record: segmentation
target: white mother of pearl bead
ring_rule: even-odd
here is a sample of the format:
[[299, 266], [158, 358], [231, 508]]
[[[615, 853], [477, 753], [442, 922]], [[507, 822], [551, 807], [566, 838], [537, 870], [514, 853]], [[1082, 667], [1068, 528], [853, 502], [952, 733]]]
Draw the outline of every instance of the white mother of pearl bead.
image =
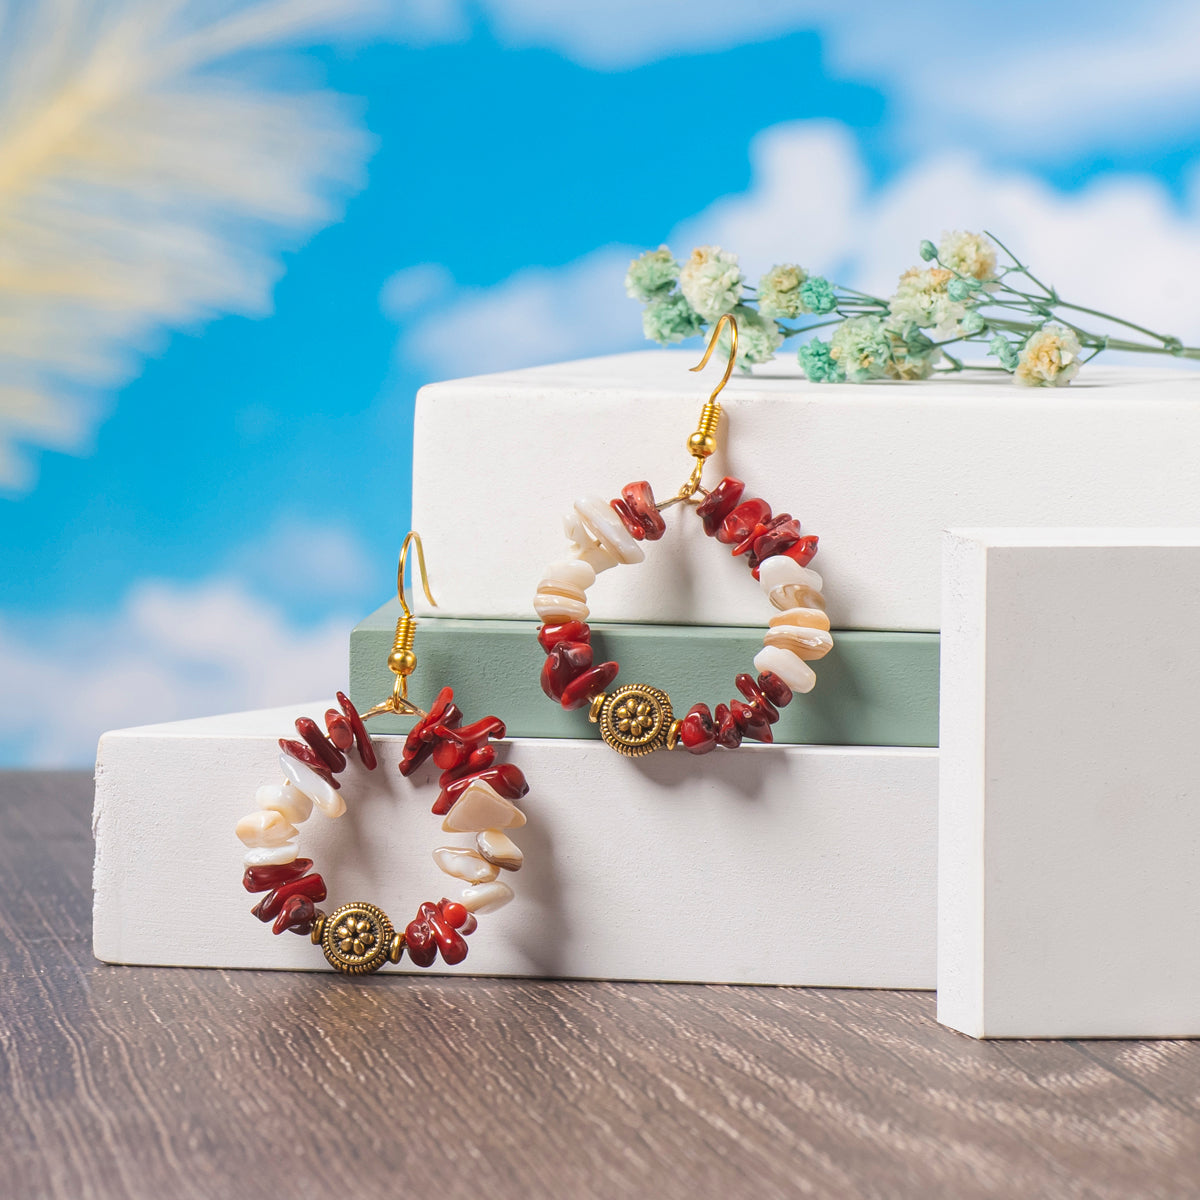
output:
[[277, 847], [298, 837], [298, 830], [278, 811], [260, 809], [241, 818], [235, 828], [236, 836], [249, 848]]
[[784, 625], [792, 625], [824, 630], [830, 630], [830, 621], [828, 615], [821, 609], [802, 607], [796, 607], [774, 614], [769, 621], [769, 626], [773, 628]]
[[444, 873], [472, 884], [490, 882], [498, 876], [499, 867], [485, 859], [473, 850], [455, 847], [441, 847], [432, 851], [435, 862]]
[[288, 782], [281, 784], [267, 784], [258, 788], [255, 797], [255, 801], [261, 809], [270, 809], [278, 812], [284, 817], [295, 824], [300, 824], [307, 820], [311, 813], [313, 805], [310, 797]]
[[501, 829], [488, 829], [477, 834], [476, 845], [480, 855], [489, 862], [500, 868], [513, 871], [519, 870], [523, 864], [523, 852]]
[[809, 666], [792, 652], [781, 647], [767, 645], [753, 659], [753, 666], [761, 673], [769, 672], [778, 676], [794, 693], [805, 693], [811, 691], [816, 682], [816, 675]]
[[783, 555], [776, 555], [763, 560], [759, 565], [759, 583], [773, 605], [780, 610], [803, 605], [823, 609], [825, 603], [822, 593], [823, 579], [817, 572], [801, 566], [793, 560]]
[[560, 623], [572, 620], [586, 621], [591, 612], [581, 592], [578, 598], [563, 595], [559, 593], [539, 591], [535, 596], [533, 606], [542, 621], [548, 623]]
[[770, 628], [764, 637], [764, 645], [768, 647], [780, 647], [789, 650], [803, 660], [816, 660], [825, 656], [833, 647], [833, 639], [828, 631], [790, 624], [786, 624]]
[[344, 798], [324, 779], [315, 773], [312, 769], [285, 753], [280, 753], [279, 758], [279, 765], [285, 776], [291, 784], [310, 798], [322, 814], [332, 819], [342, 816], [346, 810]]
[[575, 500], [574, 509], [597, 542], [623, 563], [627, 564], [643, 562], [646, 553], [624, 526], [619, 517], [608, 502], [598, 496], [588, 496]]
[[570, 543], [570, 549], [575, 561], [585, 562], [596, 574], [621, 564], [620, 560], [603, 546], [597, 545], [588, 528], [577, 513], [573, 510], [563, 518], [564, 531]]
[[469, 912], [482, 913], [494, 911], [502, 907], [514, 898], [513, 890], [502, 881], [495, 881], [467, 888], [462, 893], [460, 901]]
[[544, 577], [538, 586], [538, 590], [551, 590], [562, 585], [585, 592], [595, 583], [596, 571], [587, 563], [577, 558], [554, 561], [544, 572]]
[[248, 849], [243, 857], [243, 863], [245, 867], [254, 867], [278, 865], [283, 865], [294, 861], [298, 855], [298, 837], [282, 845], [274, 847], [261, 847]]
[[488, 783], [474, 782], [467, 787], [447, 813], [443, 822], [442, 829], [447, 832], [480, 832], [485, 830], [520, 827], [526, 824], [525, 814], [507, 799], [501, 796]]

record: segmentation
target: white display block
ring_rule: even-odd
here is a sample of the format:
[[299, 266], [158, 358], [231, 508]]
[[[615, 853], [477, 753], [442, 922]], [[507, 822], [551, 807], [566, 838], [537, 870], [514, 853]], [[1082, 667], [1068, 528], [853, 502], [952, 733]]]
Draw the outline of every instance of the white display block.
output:
[[[1019, 389], [1005, 375], [950, 375], [919, 383], [817, 385], [800, 378], [794, 358], [780, 359], [748, 376], [735, 374], [722, 394], [721, 448], [705, 471], [709, 484], [728, 473], [822, 538], [817, 560], [835, 629], [939, 630], [940, 535], [951, 526], [1200, 525], [1200, 373], [1177, 369], [1088, 366], [1075, 383], [1060, 389]], [[434, 384], [419, 392], [415, 417], [413, 525], [424, 537], [439, 616], [532, 619], [531, 599], [543, 566], [564, 555], [562, 516], [580, 494], [616, 497], [624, 483], [647, 478], [663, 500], [686, 480], [692, 464], [684, 446], [720, 368], [691, 375], [694, 352], [654, 350]], [[710, 625], [762, 625], [767, 609], [743, 562], [704, 537], [698, 521], [674, 508], [664, 540], [647, 546], [646, 563], [604, 572], [588, 594], [594, 620]]]
[[1200, 530], [986, 530], [953, 531], [946, 537], [941, 702], [938, 989], [938, 1020], [975, 1037], [1200, 1037], [1200, 545]]
[[[510, 879], [518, 896], [505, 909], [481, 916], [466, 962], [443, 973], [864, 987], [932, 988], [935, 976], [936, 750], [759, 746], [713, 754], [701, 762], [681, 752], [626, 760], [598, 741], [520, 740], [501, 752], [527, 772], [532, 789], [521, 805], [530, 819], [513, 836], [526, 852], [525, 866]], [[328, 964], [306, 936], [274, 935], [249, 912], [256, 900], [241, 887], [243, 848], [232, 832], [238, 818], [252, 809], [255, 787], [279, 777], [276, 740], [301, 712], [322, 712], [317, 704], [105, 733], [96, 765], [94, 951], [101, 960], [123, 963], [322, 970]], [[424, 900], [456, 895], [464, 885], [440, 872], [431, 858], [434, 847], [469, 843], [469, 835], [445, 834], [429, 809], [437, 792], [434, 768], [404, 780], [395, 768], [402, 738], [379, 735], [380, 769], [370, 774], [355, 762], [342, 777], [349, 811], [335, 822], [314, 814], [301, 830], [301, 849], [330, 884], [326, 911], [351, 900], [380, 904], [402, 928]]]

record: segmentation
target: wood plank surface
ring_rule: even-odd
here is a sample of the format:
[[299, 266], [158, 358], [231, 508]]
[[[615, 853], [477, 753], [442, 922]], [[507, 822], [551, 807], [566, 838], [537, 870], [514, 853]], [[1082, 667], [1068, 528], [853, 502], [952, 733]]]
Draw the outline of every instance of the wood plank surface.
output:
[[[90, 780], [82, 774], [0, 774], [0, 1197], [192, 1199], [402, 1197], [406, 1200], [529, 1197], [771, 1198], [776, 1197], [1195, 1197], [1200, 1195], [1200, 1044], [1188, 1042], [978, 1043], [935, 1025], [933, 995], [921, 993], [375, 977], [355, 982], [325, 975], [111, 967], [93, 961], [90, 951]], [[187, 877], [207, 864], [184, 862], [161, 896], [185, 921], [204, 918], [188, 908]], [[650, 915], [646, 936], [667, 937]]]

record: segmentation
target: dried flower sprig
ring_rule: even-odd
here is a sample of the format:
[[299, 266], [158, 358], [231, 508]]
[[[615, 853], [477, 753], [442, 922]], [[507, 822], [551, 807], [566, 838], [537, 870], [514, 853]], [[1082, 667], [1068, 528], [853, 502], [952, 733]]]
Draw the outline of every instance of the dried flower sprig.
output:
[[[861, 382], [884, 378], [911, 380], [969, 369], [1005, 372], [1024, 386], [1063, 386], [1076, 377], [1082, 365], [1107, 348], [1200, 360], [1200, 349], [1127, 320], [1065, 300], [992, 235], [957, 231], [945, 234], [938, 244], [922, 240], [918, 253], [927, 266], [911, 268], [902, 274], [893, 295], [886, 299], [835, 284], [794, 264], [775, 265], [753, 286], [747, 284], [735, 255], [716, 246], [698, 246], [681, 265], [664, 245], [631, 261], [625, 284], [628, 295], [644, 303], [643, 326], [647, 337], [665, 345], [703, 332], [725, 313], [733, 313], [739, 325], [738, 361], [743, 367], [770, 360], [786, 339], [832, 327], [828, 341], [810, 335], [798, 348], [798, 360], [807, 378], [816, 382]], [[980, 344], [998, 363], [993, 366], [966, 365], [947, 347]], [[1079, 325], [1089, 318], [1117, 327], [1120, 337]]]

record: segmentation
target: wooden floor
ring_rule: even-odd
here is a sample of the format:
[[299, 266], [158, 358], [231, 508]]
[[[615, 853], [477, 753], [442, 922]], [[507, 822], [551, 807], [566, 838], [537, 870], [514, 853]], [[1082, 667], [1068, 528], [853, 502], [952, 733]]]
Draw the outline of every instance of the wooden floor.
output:
[[[358, 983], [323, 975], [110, 967], [93, 962], [90, 951], [90, 780], [81, 774], [0, 774], [0, 1114], [0, 1198], [152, 1197], [156, 1200], [291, 1200], [304, 1197], [502, 1200], [523, 1197], [761, 1200], [774, 1197], [1200, 1197], [1200, 1042], [977, 1043], [937, 1026], [929, 993], [373, 978]], [[180, 862], [178, 876], [163, 881], [162, 903], [191, 921], [186, 879], [208, 865]]]

